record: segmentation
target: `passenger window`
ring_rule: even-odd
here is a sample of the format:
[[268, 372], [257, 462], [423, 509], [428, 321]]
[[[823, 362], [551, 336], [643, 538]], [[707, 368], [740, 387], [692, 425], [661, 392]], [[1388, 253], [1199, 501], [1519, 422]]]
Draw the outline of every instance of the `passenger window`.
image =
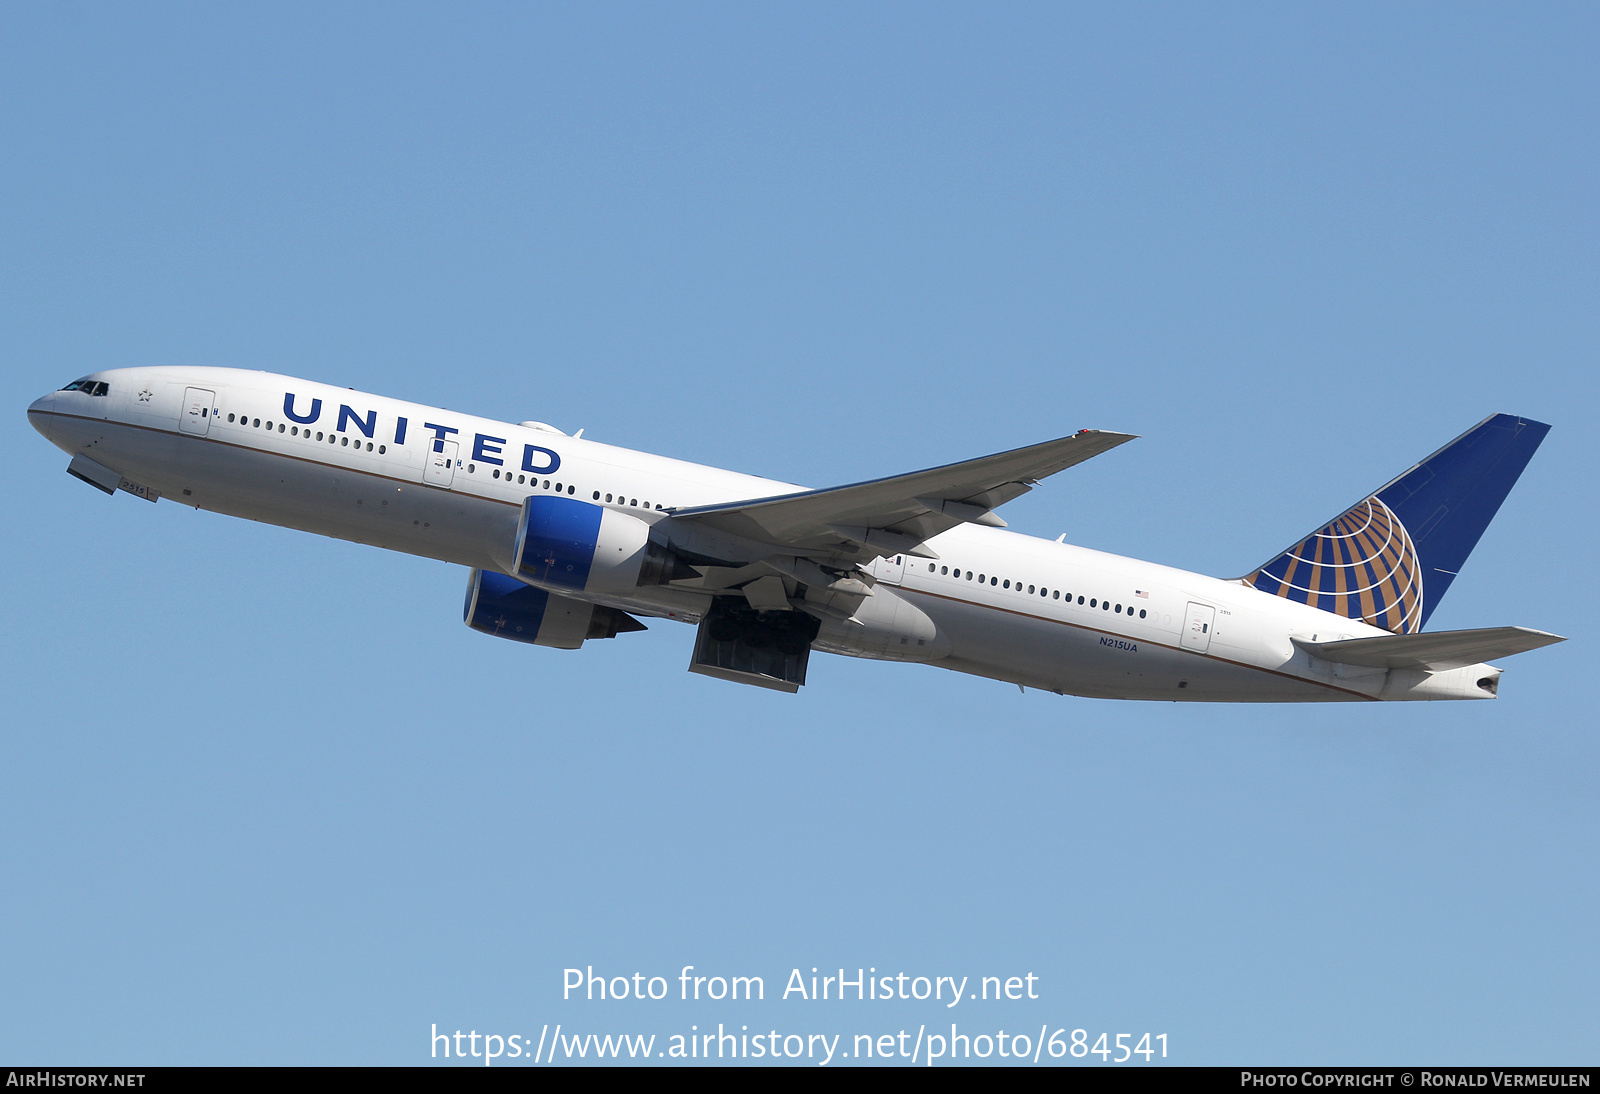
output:
[[629, 503], [628, 503], [630, 507], [637, 507], [637, 499], [630, 499]]
[[941, 576], [948, 575], [949, 572], [948, 567], [944, 567], [940, 567], [940, 572]]
[[499, 479], [500, 475], [500, 471], [495, 469], [492, 473], [492, 477], [495, 479]]
[[233, 423], [235, 420], [235, 413], [230, 413], [227, 419], [229, 423]]
[[[612, 502], [612, 495], [608, 493], [605, 499], [607, 503]], [[596, 492], [596, 496], [598, 496], [598, 492]]]
[[386, 445], [380, 444], [378, 447], [379, 454], [386, 454]]
[[349, 446], [349, 440], [348, 436], [346, 436], [340, 439], [343, 446]]
[[324, 439], [324, 434], [319, 430], [316, 435], [316, 440], [320, 442], [320, 441]]
[[1058, 590], [1053, 593], [1053, 599], [1059, 599], [1061, 596], [1061, 592]]
[[990, 580], [990, 586], [997, 585], [999, 580], [998, 578], [992, 577]]
[[253, 423], [253, 427], [258, 428], [260, 427], [261, 423], [260, 419], [254, 419]]
[[1141, 609], [1139, 613], [1139, 618], [1144, 619], [1146, 616], [1146, 610]]

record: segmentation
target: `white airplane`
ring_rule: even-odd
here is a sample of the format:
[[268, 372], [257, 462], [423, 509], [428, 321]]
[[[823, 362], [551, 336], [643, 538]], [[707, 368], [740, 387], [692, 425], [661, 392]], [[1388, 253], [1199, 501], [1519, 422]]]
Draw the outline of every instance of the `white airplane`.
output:
[[1501, 670], [1482, 662], [1563, 640], [1520, 626], [1431, 633], [1421, 629], [1550, 427], [1506, 414], [1492, 416], [1244, 577], [1225, 580], [1007, 531], [994, 510], [1045, 478], [1134, 438], [1097, 430], [914, 473], [815, 490], [596, 443], [531, 420], [514, 425], [263, 372], [216, 368], [131, 368], [96, 372], [32, 403], [29, 422], [71, 457], [68, 472], [110, 494], [122, 491], [469, 566], [467, 625], [490, 635], [561, 649], [643, 628], [636, 615], [698, 625], [690, 671], [792, 693], [804, 683], [810, 650], [936, 666], [1062, 694], [1121, 699], [1276, 702], [1495, 698]]

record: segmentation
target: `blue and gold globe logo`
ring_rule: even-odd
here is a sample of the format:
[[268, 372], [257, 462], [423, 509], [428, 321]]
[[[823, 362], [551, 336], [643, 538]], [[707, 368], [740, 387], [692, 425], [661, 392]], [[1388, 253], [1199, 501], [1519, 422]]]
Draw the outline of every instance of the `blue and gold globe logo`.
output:
[[1419, 630], [1423, 600], [1420, 565], [1410, 535], [1391, 509], [1375, 496], [1366, 499], [1247, 577], [1243, 581], [1257, 589], [1401, 634]]

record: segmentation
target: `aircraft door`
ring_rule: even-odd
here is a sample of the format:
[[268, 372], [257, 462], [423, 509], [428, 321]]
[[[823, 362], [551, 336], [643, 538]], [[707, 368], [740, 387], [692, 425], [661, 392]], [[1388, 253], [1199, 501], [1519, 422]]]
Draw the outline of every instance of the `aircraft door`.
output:
[[902, 555], [882, 557], [875, 560], [872, 570], [873, 576], [879, 580], [892, 585], [899, 585], [903, 582], [906, 556]]
[[450, 489], [458, 460], [458, 442], [445, 440], [435, 440], [427, 456], [424, 468], [423, 483]]
[[1187, 607], [1186, 621], [1181, 638], [1181, 645], [1185, 648], [1202, 653], [1207, 650], [1214, 629], [1215, 611], [1213, 606], [1190, 602]]
[[186, 389], [180, 415], [180, 428], [183, 432], [201, 436], [206, 435], [214, 412], [215, 393], [209, 390], [191, 387]]

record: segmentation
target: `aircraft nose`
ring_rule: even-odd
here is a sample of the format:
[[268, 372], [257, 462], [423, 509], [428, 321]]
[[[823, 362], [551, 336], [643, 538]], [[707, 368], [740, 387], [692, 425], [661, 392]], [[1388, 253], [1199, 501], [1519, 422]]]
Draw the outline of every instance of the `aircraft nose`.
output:
[[28, 408], [28, 418], [31, 425], [42, 434], [48, 437], [51, 418], [51, 411], [55, 402], [56, 392], [51, 392], [33, 401]]

